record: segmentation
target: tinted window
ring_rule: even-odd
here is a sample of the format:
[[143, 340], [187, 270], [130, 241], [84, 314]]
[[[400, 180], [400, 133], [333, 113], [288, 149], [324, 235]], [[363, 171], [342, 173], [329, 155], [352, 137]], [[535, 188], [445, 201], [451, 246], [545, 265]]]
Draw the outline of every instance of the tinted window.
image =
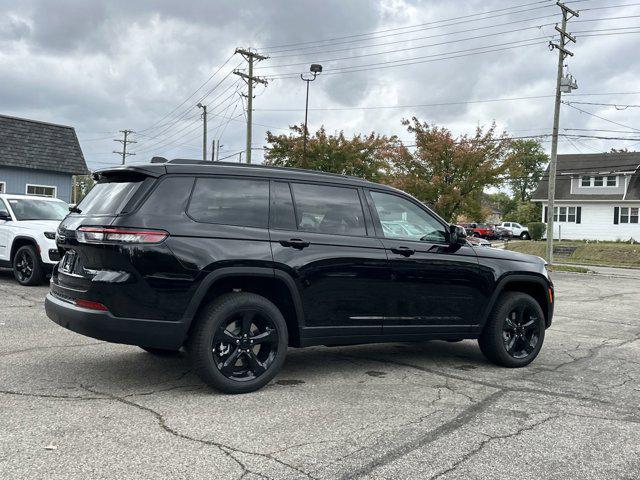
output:
[[102, 180], [93, 187], [87, 195], [80, 203], [78, 207], [83, 215], [92, 215], [119, 214], [127, 203], [138, 189], [142, 182], [142, 177], [135, 180], [129, 178], [125, 179], [108, 179]]
[[6, 206], [2, 200], [0, 200], [0, 214], [9, 215], [8, 208], [7, 210]]
[[264, 180], [242, 179], [219, 177], [197, 179], [188, 210], [189, 215], [196, 221], [208, 223], [266, 228], [268, 220], [269, 184]]
[[414, 240], [435, 241], [443, 242], [447, 238], [443, 225], [430, 215], [412, 202], [399, 196], [377, 192], [370, 192], [382, 227], [384, 237]]
[[9, 199], [8, 201], [17, 220], [62, 220], [68, 213], [68, 205], [61, 201], [53, 201], [30, 199]]
[[280, 182], [274, 182], [272, 185], [272, 190], [271, 194], [272, 198], [271, 213], [271, 228], [294, 230], [296, 229], [296, 223], [294, 210], [290, 188], [288, 183]]
[[298, 229], [305, 231], [331, 234], [365, 236], [366, 232], [362, 208], [357, 190], [353, 188], [302, 184], [292, 184], [296, 208], [296, 218]]
[[161, 216], [165, 217], [173, 215], [182, 215], [186, 209], [186, 205], [192, 190], [194, 179], [193, 177], [166, 177], [160, 181], [156, 188], [148, 198], [140, 209], [140, 213], [147, 215]]

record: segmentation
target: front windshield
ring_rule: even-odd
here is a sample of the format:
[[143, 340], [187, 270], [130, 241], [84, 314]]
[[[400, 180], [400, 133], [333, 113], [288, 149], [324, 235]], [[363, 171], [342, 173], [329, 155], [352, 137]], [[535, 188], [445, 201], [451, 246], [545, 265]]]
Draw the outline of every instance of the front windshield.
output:
[[8, 201], [17, 220], [21, 221], [30, 220], [61, 220], [68, 214], [68, 205], [61, 201], [57, 201], [34, 199], [28, 199], [9, 199]]

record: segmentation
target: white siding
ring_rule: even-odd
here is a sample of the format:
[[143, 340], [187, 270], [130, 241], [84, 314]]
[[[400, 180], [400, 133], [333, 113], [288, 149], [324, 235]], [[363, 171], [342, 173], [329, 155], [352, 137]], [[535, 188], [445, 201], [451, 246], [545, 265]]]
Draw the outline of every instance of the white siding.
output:
[[[632, 238], [640, 242], [640, 224], [614, 224], [614, 207], [640, 207], [640, 202], [606, 203], [608, 202], [596, 203], [555, 202], [555, 206], [581, 206], [581, 224], [554, 221], [554, 238], [559, 238], [560, 232], [562, 239], [573, 240], [607, 240], [612, 241], [621, 240], [625, 241]], [[544, 223], [544, 213], [546, 202], [543, 202], [542, 214]]]

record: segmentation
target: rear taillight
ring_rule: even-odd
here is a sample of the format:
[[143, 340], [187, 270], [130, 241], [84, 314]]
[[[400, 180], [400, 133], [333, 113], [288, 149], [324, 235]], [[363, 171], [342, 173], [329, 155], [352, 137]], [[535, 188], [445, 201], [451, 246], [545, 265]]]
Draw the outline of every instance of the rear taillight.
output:
[[98, 302], [88, 300], [80, 299], [76, 299], [74, 302], [77, 306], [88, 309], [102, 311], [108, 311], [108, 308], [104, 305]]
[[76, 237], [79, 243], [123, 243], [146, 244], [152, 244], [161, 242], [169, 235], [168, 232], [161, 230], [153, 230], [129, 228], [97, 227], [79, 227], [76, 232]]

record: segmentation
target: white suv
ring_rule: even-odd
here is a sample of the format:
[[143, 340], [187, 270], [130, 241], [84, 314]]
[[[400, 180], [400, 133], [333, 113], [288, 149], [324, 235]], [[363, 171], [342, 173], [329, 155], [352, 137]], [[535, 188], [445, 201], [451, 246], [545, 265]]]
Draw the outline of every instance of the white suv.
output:
[[508, 229], [512, 231], [514, 237], [519, 237], [524, 240], [530, 240], [530, 234], [527, 227], [525, 227], [518, 223], [514, 222], [502, 222], [501, 226]]
[[11, 267], [16, 280], [23, 285], [35, 285], [41, 283], [46, 275], [59, 260], [59, 255], [55, 240], [56, 231], [60, 221], [68, 214], [68, 204], [58, 199], [35, 196], [0, 194], [0, 266]]

